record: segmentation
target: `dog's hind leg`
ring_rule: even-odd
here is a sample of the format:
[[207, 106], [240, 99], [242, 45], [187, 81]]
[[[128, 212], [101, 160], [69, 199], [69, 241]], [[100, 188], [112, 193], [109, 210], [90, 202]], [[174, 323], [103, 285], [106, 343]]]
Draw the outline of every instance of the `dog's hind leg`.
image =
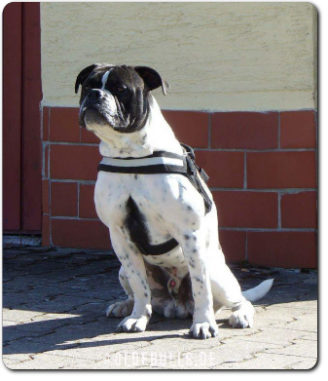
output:
[[125, 273], [123, 266], [121, 266], [119, 273], [119, 280], [121, 285], [128, 296], [127, 300], [117, 302], [112, 304], [107, 308], [106, 312], [106, 316], [109, 317], [124, 317], [129, 316], [132, 312], [134, 304], [133, 293]]
[[253, 324], [253, 318], [255, 310], [251, 303], [244, 298], [239, 284], [229, 268], [225, 263], [223, 258], [223, 260], [214, 261], [214, 263], [211, 263], [210, 270], [211, 268], [210, 276], [214, 305], [218, 305], [230, 307], [233, 312], [229, 319], [229, 324], [235, 328], [242, 328], [251, 327]]
[[151, 300], [152, 310], [158, 314], [167, 318], [176, 318], [176, 308], [174, 299], [171, 296], [168, 290], [167, 284], [169, 279], [169, 275], [164, 270], [157, 266], [152, 265], [145, 261], [146, 270], [148, 283], [151, 290]]
[[171, 276], [169, 270], [165, 271], [160, 267], [150, 264], [145, 261], [148, 283], [151, 289], [152, 298], [151, 299], [152, 310], [158, 314], [167, 318], [175, 318], [182, 319], [190, 317], [193, 312], [190, 278], [186, 276], [181, 282], [177, 294], [171, 295], [168, 286], [168, 282]]

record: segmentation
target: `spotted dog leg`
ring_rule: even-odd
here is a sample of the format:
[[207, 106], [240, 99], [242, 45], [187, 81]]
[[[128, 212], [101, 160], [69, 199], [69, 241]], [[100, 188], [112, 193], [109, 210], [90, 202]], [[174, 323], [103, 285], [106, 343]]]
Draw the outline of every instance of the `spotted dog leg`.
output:
[[147, 280], [146, 271], [142, 255], [136, 247], [131, 242], [124, 229], [117, 226], [110, 229], [113, 248], [123, 266], [126, 273], [126, 278], [133, 293], [134, 304], [131, 314], [121, 321], [117, 328], [118, 331], [130, 332], [145, 331], [152, 312], [151, 303], [151, 292]]
[[253, 317], [255, 312], [254, 308], [250, 302], [246, 300], [242, 294], [240, 286], [238, 282], [227, 265], [221, 260], [211, 260], [210, 267], [211, 271], [210, 276], [214, 301], [214, 304], [219, 305], [223, 305], [231, 308], [233, 312], [229, 320], [230, 325], [235, 328], [243, 328], [252, 327], [253, 323]]
[[208, 266], [206, 266], [206, 244], [201, 230], [197, 230], [192, 233], [187, 232], [183, 234], [179, 243], [182, 246], [184, 254], [188, 262], [188, 265], [192, 287], [192, 291], [194, 300], [194, 306], [193, 323], [190, 330], [190, 334], [194, 337], [204, 339], [217, 336], [218, 332], [218, 328], [215, 320], [213, 306], [213, 301]]
[[108, 317], [124, 317], [129, 316], [132, 312], [134, 304], [133, 293], [131, 288], [127, 279], [126, 273], [122, 265], [119, 272], [119, 280], [121, 285], [128, 296], [127, 300], [117, 302], [112, 304], [107, 308], [106, 315]]

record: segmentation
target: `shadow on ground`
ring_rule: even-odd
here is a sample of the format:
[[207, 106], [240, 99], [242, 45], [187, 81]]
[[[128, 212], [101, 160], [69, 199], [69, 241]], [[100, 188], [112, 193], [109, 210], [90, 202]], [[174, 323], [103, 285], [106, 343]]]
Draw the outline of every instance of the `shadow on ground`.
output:
[[[138, 335], [114, 333], [120, 319], [105, 318], [106, 307], [114, 301], [125, 298], [118, 281], [119, 264], [114, 255], [100, 251], [54, 250], [45, 251], [44, 247], [35, 249], [4, 249], [3, 268], [3, 306], [4, 310], [3, 347], [3, 354], [38, 353], [79, 347], [83, 348], [146, 341], [162, 338], [189, 338], [187, 331], [191, 324], [191, 320], [168, 320], [156, 315], [152, 317], [146, 332]], [[274, 287], [267, 296], [260, 301], [259, 305], [264, 306], [300, 301], [317, 300], [317, 279], [315, 271], [302, 272], [295, 270], [288, 270], [264, 268], [256, 268], [248, 266], [233, 266], [232, 270], [240, 281], [243, 289], [255, 286], [262, 280], [275, 277]], [[226, 320], [217, 319], [220, 329], [230, 329]], [[87, 340], [100, 336], [100, 340], [95, 341]]]

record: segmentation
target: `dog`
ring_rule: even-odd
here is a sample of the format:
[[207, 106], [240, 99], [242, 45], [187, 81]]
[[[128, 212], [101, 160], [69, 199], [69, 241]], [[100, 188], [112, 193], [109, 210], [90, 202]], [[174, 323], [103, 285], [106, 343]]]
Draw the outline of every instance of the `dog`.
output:
[[77, 94], [81, 85], [79, 125], [94, 133], [100, 140], [100, 152], [103, 157], [99, 169], [94, 196], [95, 207], [99, 218], [109, 229], [113, 249], [121, 263], [119, 279], [128, 299], [109, 305], [106, 316], [123, 317], [116, 330], [126, 332], [140, 332], [145, 330], [153, 311], [168, 318], [193, 318], [190, 334], [195, 338], [206, 339], [217, 336], [218, 332], [215, 315], [223, 306], [231, 308], [232, 313], [228, 323], [233, 327], [244, 328], [253, 326], [254, 308], [250, 302], [261, 299], [270, 289], [274, 280], [267, 280], [251, 290], [242, 292], [239, 284], [227, 265], [219, 242], [217, 212], [211, 193], [206, 185], [200, 170], [195, 163], [192, 152], [178, 142], [171, 128], [163, 116], [151, 91], [160, 87], [166, 96], [168, 86], [159, 73], [150, 67], [103, 64], [93, 64], [82, 70], [76, 78], [75, 90]]

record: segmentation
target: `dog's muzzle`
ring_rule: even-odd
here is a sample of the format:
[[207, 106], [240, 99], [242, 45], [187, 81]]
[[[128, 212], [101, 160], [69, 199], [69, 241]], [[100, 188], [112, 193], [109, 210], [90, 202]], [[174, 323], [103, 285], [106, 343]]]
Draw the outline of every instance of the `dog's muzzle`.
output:
[[115, 107], [115, 100], [113, 103], [110, 98], [112, 97], [100, 89], [93, 89], [89, 91], [81, 105], [79, 115], [79, 123], [81, 127], [86, 127], [86, 123], [85, 118], [88, 112], [90, 119], [102, 125], [106, 124], [110, 125], [111, 119], [113, 118], [111, 110], [109, 110], [109, 106]]

